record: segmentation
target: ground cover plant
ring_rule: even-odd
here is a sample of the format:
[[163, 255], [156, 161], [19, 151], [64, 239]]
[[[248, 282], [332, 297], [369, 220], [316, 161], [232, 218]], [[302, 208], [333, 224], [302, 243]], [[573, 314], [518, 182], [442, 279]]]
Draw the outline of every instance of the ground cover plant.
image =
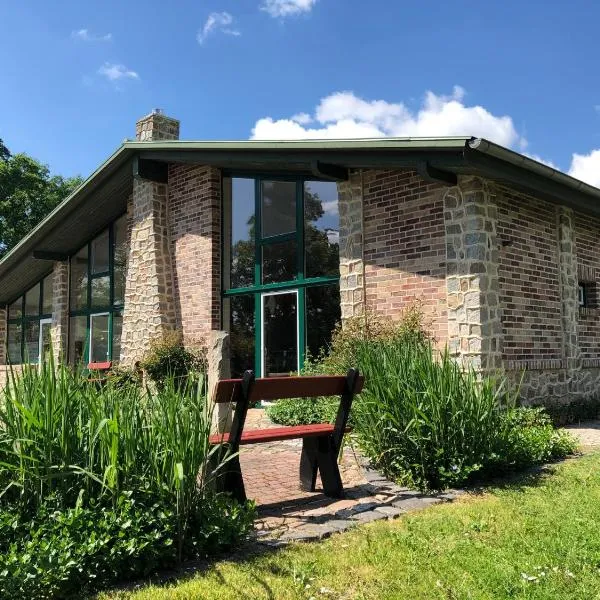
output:
[[[509, 387], [502, 377], [480, 378], [474, 370], [461, 367], [447, 351], [438, 352], [426, 331], [418, 306], [408, 310], [401, 321], [394, 322], [372, 315], [353, 319], [335, 334], [329, 353], [309, 362], [309, 372], [340, 373], [355, 365], [365, 377], [365, 389], [353, 406], [351, 420], [354, 430], [354, 440], [373, 465], [391, 479], [416, 488], [437, 490], [460, 485], [475, 478], [487, 477], [563, 457], [574, 451], [576, 444], [569, 434], [555, 429], [543, 409], [522, 408], [517, 406], [518, 389]], [[295, 424], [331, 421], [335, 416], [335, 402], [293, 399], [278, 403], [269, 409], [269, 416], [279, 424]]]
[[459, 599], [482, 600], [575, 600], [600, 598], [600, 534], [597, 527], [600, 498], [600, 454], [596, 453], [552, 466], [546, 475], [522, 477], [510, 483], [491, 487], [483, 494], [473, 494], [448, 504], [437, 505], [419, 513], [405, 515], [397, 520], [364, 526], [321, 542], [296, 545], [284, 550], [252, 558], [218, 562], [192, 578], [169, 584], [152, 586], [136, 591], [105, 593], [100, 600], [180, 600], [198, 598], [209, 600], [269, 599], [288, 600], [326, 599], [333, 600]]
[[235, 544], [252, 527], [253, 507], [240, 505], [215, 493], [214, 480], [223, 465], [215, 460], [215, 448], [208, 443], [211, 421], [203, 378], [183, 388], [167, 379], [156, 392], [144, 390], [138, 385], [98, 385], [63, 366], [25, 367], [20, 377], [11, 377], [0, 406], [0, 598], [67, 598], [120, 579], [138, 576]]

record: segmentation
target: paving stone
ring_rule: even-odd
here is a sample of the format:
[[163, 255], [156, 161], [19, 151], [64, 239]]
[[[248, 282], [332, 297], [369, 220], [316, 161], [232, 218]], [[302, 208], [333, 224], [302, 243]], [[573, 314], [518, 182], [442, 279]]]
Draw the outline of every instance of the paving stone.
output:
[[327, 527], [335, 529], [337, 531], [343, 531], [355, 526], [356, 526], [356, 522], [351, 520], [345, 519], [333, 519], [326, 522]]
[[391, 518], [394, 518], [406, 512], [400, 508], [392, 506], [382, 506], [375, 509], [376, 511], [381, 512]]
[[359, 513], [352, 516], [351, 519], [361, 523], [366, 523], [374, 521], [388, 518], [388, 516], [384, 513], [373, 510], [370, 511]]
[[400, 509], [404, 511], [421, 510], [427, 507], [429, 503], [423, 502], [423, 498], [408, 498], [392, 502], [392, 506]]

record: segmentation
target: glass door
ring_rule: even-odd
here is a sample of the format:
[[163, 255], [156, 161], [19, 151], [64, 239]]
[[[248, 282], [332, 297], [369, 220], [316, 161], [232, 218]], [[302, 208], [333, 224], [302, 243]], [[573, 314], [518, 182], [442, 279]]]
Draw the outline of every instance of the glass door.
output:
[[110, 351], [110, 347], [109, 342], [110, 338], [109, 317], [109, 313], [90, 314], [90, 338], [89, 363], [100, 363], [109, 361]]
[[289, 290], [279, 292], [266, 293], [261, 295], [261, 319], [262, 323], [261, 340], [261, 377], [287, 376], [300, 370], [299, 327], [298, 290]]
[[41, 319], [40, 322], [39, 345], [39, 360], [40, 364], [47, 360], [52, 350], [51, 329], [52, 325], [52, 321], [51, 317], [46, 319]]

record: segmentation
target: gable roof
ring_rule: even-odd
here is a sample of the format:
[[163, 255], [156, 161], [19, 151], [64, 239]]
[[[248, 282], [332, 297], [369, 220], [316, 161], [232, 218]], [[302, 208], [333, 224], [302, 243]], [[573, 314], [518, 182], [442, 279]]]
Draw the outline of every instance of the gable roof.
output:
[[600, 216], [600, 190], [518, 153], [481, 138], [463, 137], [444, 138], [387, 138], [352, 140], [268, 141], [187, 141], [125, 142], [72, 193], [0, 261], [0, 305], [10, 302], [51, 270], [53, 262], [33, 257], [33, 252], [44, 254], [48, 257], [71, 255], [97, 233], [126, 210], [127, 200], [132, 191], [134, 169], [138, 160], [165, 163], [186, 163], [211, 165], [233, 172], [272, 172], [283, 171], [309, 175], [319, 171], [319, 165], [331, 165], [334, 169], [365, 168], [417, 168], [425, 178], [437, 179], [451, 186], [452, 178], [460, 174], [478, 175], [498, 181], [556, 203], [565, 204], [585, 213]]

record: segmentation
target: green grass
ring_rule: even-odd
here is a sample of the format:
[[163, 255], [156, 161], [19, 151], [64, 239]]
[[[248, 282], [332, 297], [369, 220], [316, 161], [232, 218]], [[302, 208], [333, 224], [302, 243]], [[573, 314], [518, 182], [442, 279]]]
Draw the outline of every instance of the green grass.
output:
[[525, 479], [518, 483], [491, 489], [481, 496], [471, 495], [451, 504], [440, 505], [393, 522], [381, 522], [339, 535], [321, 543], [298, 545], [279, 552], [237, 562], [225, 561], [216, 563], [205, 572], [174, 585], [149, 587], [136, 592], [120, 592], [101, 596], [102, 600], [273, 599], [491, 599], [516, 598], [539, 599], [600, 599], [600, 452], [554, 466], [551, 474]]

